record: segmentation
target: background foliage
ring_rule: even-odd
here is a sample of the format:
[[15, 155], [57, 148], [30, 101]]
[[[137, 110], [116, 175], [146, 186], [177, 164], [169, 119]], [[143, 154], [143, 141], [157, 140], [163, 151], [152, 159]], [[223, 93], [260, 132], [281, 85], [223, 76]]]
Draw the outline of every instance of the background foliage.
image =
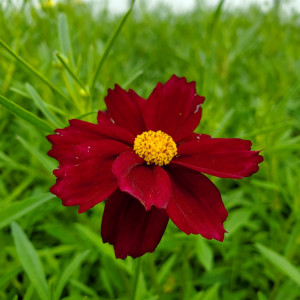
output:
[[[222, 0], [217, 10], [200, 7], [187, 15], [173, 15], [164, 7], [151, 12], [133, 10], [121, 31], [112, 36], [123, 16], [111, 16], [106, 10], [94, 15], [92, 8], [77, 1], [69, 1], [53, 6], [46, 1], [39, 9], [26, 0], [21, 8], [10, 5], [0, 8], [0, 37], [5, 43], [0, 45], [0, 93], [6, 98], [0, 97], [0, 120], [0, 203], [0, 299], [206, 299], [268, 299], [300, 299], [300, 256], [298, 251], [300, 242], [299, 152], [300, 146], [300, 104], [299, 15], [285, 17], [275, 8], [265, 13], [254, 7], [244, 12], [222, 10]], [[100, 227], [104, 204], [98, 205], [86, 213], [78, 215], [75, 207], [65, 208], [48, 190], [55, 180], [52, 172], [57, 162], [46, 155], [51, 146], [44, 137], [54, 128], [66, 126], [69, 119], [78, 118], [95, 122], [97, 109], [105, 109], [103, 99], [108, 89], [116, 83], [127, 89], [132, 88], [144, 97], [148, 96], [158, 81], [166, 82], [173, 73], [196, 81], [198, 93], [206, 96], [202, 121], [198, 131], [218, 137], [237, 137], [253, 140], [253, 149], [263, 149], [265, 160], [257, 174], [241, 180], [213, 179], [221, 191], [229, 216], [224, 226], [228, 232], [223, 243], [208, 241], [199, 236], [187, 236], [170, 223], [164, 236], [156, 251], [141, 258], [141, 267], [134, 259], [116, 260], [111, 246], [101, 244]], [[102, 56], [99, 77], [94, 76]]]

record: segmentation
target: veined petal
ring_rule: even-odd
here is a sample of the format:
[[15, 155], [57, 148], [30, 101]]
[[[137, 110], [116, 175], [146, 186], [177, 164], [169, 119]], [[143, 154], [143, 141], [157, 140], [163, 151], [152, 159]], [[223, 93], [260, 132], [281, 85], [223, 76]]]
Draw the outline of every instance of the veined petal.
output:
[[90, 141], [98, 140], [109, 139], [121, 142], [128, 145], [132, 145], [134, 140], [134, 136], [130, 132], [123, 128], [117, 126], [111, 125], [106, 125], [100, 126], [96, 124], [74, 119], [69, 121], [70, 126], [62, 129], [56, 129], [54, 134], [47, 136], [47, 139], [53, 144], [52, 149], [48, 153], [48, 155], [56, 159], [61, 163], [67, 163], [72, 162], [76, 159], [74, 154], [73, 147], [85, 142]]
[[92, 140], [80, 144], [73, 147], [72, 150], [73, 159], [66, 162], [62, 162], [57, 170], [54, 171], [54, 174], [57, 178], [56, 184], [50, 189], [51, 192], [60, 198], [64, 206], [69, 206], [80, 205], [79, 213], [83, 212], [104, 200], [116, 190], [117, 186], [117, 181], [111, 170], [113, 162], [118, 155], [122, 152], [131, 149], [126, 145], [117, 141], [107, 140]]
[[153, 252], [160, 241], [166, 228], [169, 219], [165, 210], [160, 210], [153, 206], [149, 211], [146, 211], [142, 204], [139, 201], [128, 194], [117, 190], [114, 194], [109, 197], [106, 204], [103, 216], [101, 228], [101, 235], [104, 243], [108, 242], [114, 246], [116, 257], [124, 259], [129, 255], [135, 258], [140, 256], [148, 252]]
[[175, 142], [178, 142], [185, 137], [191, 135], [194, 129], [196, 128], [200, 121], [202, 112], [201, 105], [204, 101], [205, 98], [197, 95], [196, 93], [195, 82], [187, 83], [186, 78], [180, 78], [174, 75], [164, 84], [158, 83], [156, 87], [153, 91], [145, 105], [143, 110], [143, 114], [147, 130], [151, 130], [155, 131], [160, 130], [172, 136]]
[[146, 210], [150, 210], [153, 205], [159, 208], [166, 208], [171, 194], [171, 184], [169, 176], [161, 167], [154, 165], [145, 165], [144, 159], [141, 158], [133, 152], [131, 151], [122, 153], [115, 161], [112, 168], [114, 174], [118, 181], [119, 187], [122, 191], [127, 192], [139, 200], [144, 205]]
[[[139, 96], [132, 90], [127, 91], [123, 90], [120, 86], [116, 85], [114, 89], [109, 89], [108, 94], [105, 98], [105, 102], [107, 107], [107, 114], [115, 123], [117, 125], [126, 129], [136, 136], [138, 134], [142, 133], [145, 129], [144, 121], [142, 115], [142, 109], [145, 103], [145, 99]], [[105, 116], [101, 116], [103, 122], [104, 117]]]
[[98, 111], [97, 117], [97, 121], [98, 125], [102, 126], [105, 125], [115, 125], [115, 121], [112, 118], [108, 113], [107, 111]]
[[172, 163], [186, 167], [200, 172], [224, 178], [233, 178], [238, 179], [249, 176], [258, 171], [259, 167], [258, 164], [263, 161], [263, 157], [259, 155], [259, 151], [251, 151], [251, 141], [234, 138], [201, 138], [196, 141], [186, 142], [178, 147], [178, 157], [172, 160]]
[[216, 187], [209, 179], [202, 174], [186, 168], [171, 166], [167, 169], [172, 181], [172, 195], [167, 208], [167, 212], [170, 218], [178, 228], [188, 234], [199, 234], [208, 239], [215, 239], [223, 242], [225, 230], [223, 224], [227, 217], [227, 212], [223, 204], [219, 190]]

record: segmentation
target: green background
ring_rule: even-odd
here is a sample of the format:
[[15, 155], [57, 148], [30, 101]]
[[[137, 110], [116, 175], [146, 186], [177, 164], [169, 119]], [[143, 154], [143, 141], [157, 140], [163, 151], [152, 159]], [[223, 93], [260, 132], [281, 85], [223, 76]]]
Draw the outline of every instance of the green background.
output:
[[[222, 2], [216, 9], [198, 5], [196, 9], [184, 15], [175, 15], [163, 6], [153, 11], [133, 10], [126, 20], [103, 11], [96, 15], [92, 13], [92, 8], [77, 1], [66, 1], [51, 7], [46, 1], [39, 8], [26, 1], [18, 8], [8, 5], [0, 10], [0, 86], [0, 118], [0, 299], [183, 299], [190, 300], [231, 299], [272, 299], [281, 300], [300, 299], [300, 218], [299, 174], [300, 124], [300, 34], [299, 15], [282, 16], [278, 5], [264, 13], [254, 6], [246, 11], [225, 11]], [[224, 225], [228, 232], [223, 243], [206, 240], [200, 236], [188, 236], [181, 232], [170, 222], [163, 238], [154, 254], [145, 254], [139, 261], [128, 258], [124, 261], [115, 259], [112, 246], [102, 243], [100, 232], [103, 203], [82, 214], [77, 214], [76, 207], [63, 207], [60, 201], [48, 192], [55, 179], [52, 172], [58, 163], [46, 155], [51, 146], [44, 137], [54, 128], [67, 126], [69, 118], [79, 118], [95, 123], [97, 109], [105, 110], [103, 99], [107, 92], [116, 83], [126, 89], [131, 88], [146, 99], [158, 82], [165, 82], [174, 73], [197, 83], [197, 92], [207, 98], [203, 106], [203, 118], [197, 131], [217, 137], [236, 137], [252, 140], [254, 150], [261, 150], [265, 160], [260, 166], [259, 172], [250, 177], [239, 180], [211, 178], [220, 190], [229, 215]]]

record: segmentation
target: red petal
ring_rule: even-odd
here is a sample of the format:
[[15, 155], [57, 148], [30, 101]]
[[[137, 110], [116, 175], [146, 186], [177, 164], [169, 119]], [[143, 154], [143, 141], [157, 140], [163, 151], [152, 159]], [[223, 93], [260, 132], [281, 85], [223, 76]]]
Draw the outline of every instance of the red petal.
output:
[[215, 185], [206, 177], [202, 174], [185, 168], [171, 166], [168, 169], [172, 183], [172, 195], [167, 208], [167, 212], [170, 218], [178, 228], [188, 234], [199, 234], [208, 239], [215, 239], [223, 242], [225, 230], [223, 224], [227, 217], [227, 212], [223, 204], [220, 193]]
[[211, 137], [210, 135], [199, 133], [201, 134], [193, 133], [192, 134], [186, 137], [180, 141], [180, 143], [176, 144], [179, 146], [185, 143], [193, 141], [196, 141], [200, 139], [210, 139]]
[[258, 164], [263, 161], [263, 157], [259, 155], [259, 151], [251, 151], [251, 141], [234, 138], [230, 139], [222, 138], [205, 138], [183, 144], [178, 149], [179, 157], [172, 160], [172, 163], [184, 166], [195, 170], [201, 172], [224, 178], [234, 178], [238, 179], [249, 176], [259, 170]]
[[160, 130], [172, 136], [176, 143], [187, 136], [192, 134], [193, 130], [196, 128], [200, 121], [202, 112], [201, 105], [204, 101], [204, 97], [196, 95], [195, 82], [187, 83], [186, 78], [179, 78], [174, 75], [164, 84], [158, 83], [149, 98], [143, 110], [143, 115], [147, 129], [155, 131]]
[[142, 115], [142, 108], [145, 104], [145, 100], [139, 96], [132, 90], [130, 90], [127, 92], [117, 85], [116, 84], [114, 90], [109, 89], [108, 94], [105, 98], [107, 108], [107, 112], [108, 116], [114, 120], [115, 124], [128, 130], [135, 136], [145, 131], [145, 127]]
[[135, 258], [140, 256], [148, 252], [153, 252], [160, 241], [166, 228], [169, 218], [165, 211], [152, 207], [150, 211], [146, 211], [139, 201], [128, 194], [117, 190], [113, 195], [108, 198], [105, 208], [101, 228], [101, 234], [104, 243], [108, 242], [114, 246], [116, 257], [124, 259], [129, 255]]
[[151, 206], [154, 205], [158, 208], [166, 208], [171, 194], [171, 183], [168, 175], [161, 167], [154, 165], [147, 166], [142, 158], [132, 152], [124, 152], [114, 162], [112, 169], [118, 180], [119, 187], [122, 191], [127, 192], [139, 200], [145, 206], [146, 210], [150, 210]]
[[97, 119], [97, 123], [101, 126], [106, 125], [114, 125], [115, 123], [111, 116], [109, 115], [107, 111], [101, 112], [103, 111], [98, 111]]
[[115, 191], [117, 187], [117, 181], [111, 170], [113, 162], [119, 153], [130, 150], [129, 147], [122, 143], [110, 140], [95, 140], [85, 142], [73, 147], [72, 150], [73, 160], [68, 160], [68, 162], [60, 164], [59, 169], [55, 170], [54, 174], [57, 178], [56, 184], [49, 190], [62, 200], [63, 205], [67, 206], [80, 205], [79, 213], [84, 212], [105, 199]]
[[74, 119], [69, 121], [70, 124], [71, 125], [63, 129], [59, 129], [55, 130], [55, 134], [49, 135], [48, 134], [47, 138], [53, 145], [52, 149], [48, 153], [48, 155], [56, 159], [61, 163], [73, 162], [75, 158], [73, 150], [73, 147], [79, 144], [89, 141], [97, 140], [110, 139], [122, 142], [132, 146], [134, 140], [134, 136], [129, 132], [127, 130], [114, 125], [105, 125], [101, 126], [87, 122], [79, 120]]

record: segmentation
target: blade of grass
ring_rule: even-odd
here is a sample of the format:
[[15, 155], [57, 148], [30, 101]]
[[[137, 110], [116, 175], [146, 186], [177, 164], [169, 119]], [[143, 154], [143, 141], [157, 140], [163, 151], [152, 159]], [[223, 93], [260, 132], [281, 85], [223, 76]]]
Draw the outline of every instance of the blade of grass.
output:
[[35, 209], [36, 208], [44, 204], [50, 200], [54, 198], [54, 196], [50, 194], [43, 194], [31, 197], [24, 199], [24, 200], [11, 203], [7, 206], [3, 205], [2, 206], [0, 213], [0, 229], [8, 225], [12, 222], [29, 213]]
[[255, 245], [259, 252], [270, 262], [278, 269], [296, 283], [300, 286], [300, 273], [298, 269], [292, 264], [283, 256], [270, 249], [263, 245], [259, 243], [256, 243]]
[[34, 101], [36, 105], [49, 121], [56, 127], [63, 127], [63, 125], [56, 117], [46, 106], [46, 104], [35, 89], [28, 83], [25, 84], [28, 93]]
[[58, 53], [56, 52], [55, 54], [58, 59], [64, 67], [72, 77], [85, 92], [87, 92], [86, 88], [79, 78], [78, 77], [67, 63], [63, 57]]
[[216, 23], [217, 25], [218, 20], [220, 17], [222, 10], [222, 8], [225, 2], [225, 0], [220, 0], [218, 5], [213, 15], [212, 20], [210, 24], [210, 30], [211, 32], [214, 30]]
[[23, 108], [15, 103], [2, 96], [0, 96], [0, 104], [7, 108], [10, 111], [18, 116], [24, 120], [25, 120], [35, 126], [47, 132], [52, 133], [53, 129], [50, 125], [50, 124], [28, 111]]
[[12, 56], [22, 65], [26, 68], [33, 74], [37, 77], [52, 89], [52, 90], [65, 99], [69, 101], [69, 98], [62, 92], [50, 81], [41, 73], [28, 63], [21, 57], [10, 48], [4, 41], [0, 39], [0, 46], [1, 46]]
[[74, 59], [72, 46], [70, 38], [69, 31], [68, 23], [66, 15], [64, 13], [60, 13], [58, 19], [58, 31], [60, 44], [62, 53], [67, 57], [70, 57], [70, 61], [72, 68], [75, 68], [75, 61]]
[[44, 153], [39, 151], [37, 151], [39, 150], [28, 143], [28, 142], [21, 137], [19, 136], [17, 136], [17, 138], [26, 149], [43, 165], [47, 171], [51, 173], [56, 167], [56, 163]]
[[[44, 102], [44, 103], [46, 107], [46, 108], [50, 108], [51, 110], [56, 112], [61, 115], [65, 116], [66, 115], [65, 111], [64, 111], [57, 107], [48, 103]], [[15, 93], [20, 95], [25, 98], [29, 98], [29, 99], [31, 98], [29, 94], [27, 92], [17, 88], [12, 87], [11, 86], [10, 91], [16, 92]]]
[[12, 271], [8, 272], [6, 270], [6, 273], [0, 277], [0, 288], [6, 284], [8, 282], [18, 275], [22, 270], [23, 272], [23, 268], [20, 266], [15, 268]]
[[93, 94], [97, 78], [102, 67], [116, 39], [125, 23], [133, 8], [133, 7], [135, 0], [131, 0], [131, 4], [129, 9], [123, 17], [112, 35], [107, 43], [103, 53], [98, 64], [97, 68], [92, 81], [91, 88], [90, 87], [91, 94]]
[[85, 226], [84, 226], [80, 224], [76, 224], [75, 226], [79, 233], [92, 243], [100, 253], [106, 256], [111, 258], [114, 263], [119, 267], [124, 270], [129, 274], [131, 274], [131, 268], [122, 260], [116, 260], [115, 257], [114, 252], [113, 252], [111, 247], [107, 244], [103, 244], [100, 235], [99, 235], [95, 233]]
[[61, 295], [66, 284], [69, 280], [72, 275], [79, 266], [80, 266], [83, 261], [87, 256], [89, 254], [90, 250], [87, 250], [82, 253], [76, 255], [73, 260], [69, 263], [63, 272], [57, 284], [56, 293], [56, 298], [59, 299], [61, 298]]
[[75, 287], [79, 290], [80, 290], [86, 294], [91, 296], [96, 297], [95, 299], [97, 299], [97, 294], [94, 290], [81, 282], [75, 279], [71, 278], [70, 279], [69, 281], [71, 285]]
[[21, 261], [25, 271], [36, 290], [42, 300], [49, 300], [49, 290], [42, 265], [36, 250], [26, 235], [21, 228], [17, 223], [13, 222], [11, 226], [13, 238], [16, 246], [17, 252]]
[[172, 256], [167, 259], [161, 267], [159, 271], [157, 276], [157, 280], [158, 284], [162, 285], [165, 281], [167, 279], [168, 275], [172, 273], [172, 270], [177, 260], [177, 254], [173, 254]]

